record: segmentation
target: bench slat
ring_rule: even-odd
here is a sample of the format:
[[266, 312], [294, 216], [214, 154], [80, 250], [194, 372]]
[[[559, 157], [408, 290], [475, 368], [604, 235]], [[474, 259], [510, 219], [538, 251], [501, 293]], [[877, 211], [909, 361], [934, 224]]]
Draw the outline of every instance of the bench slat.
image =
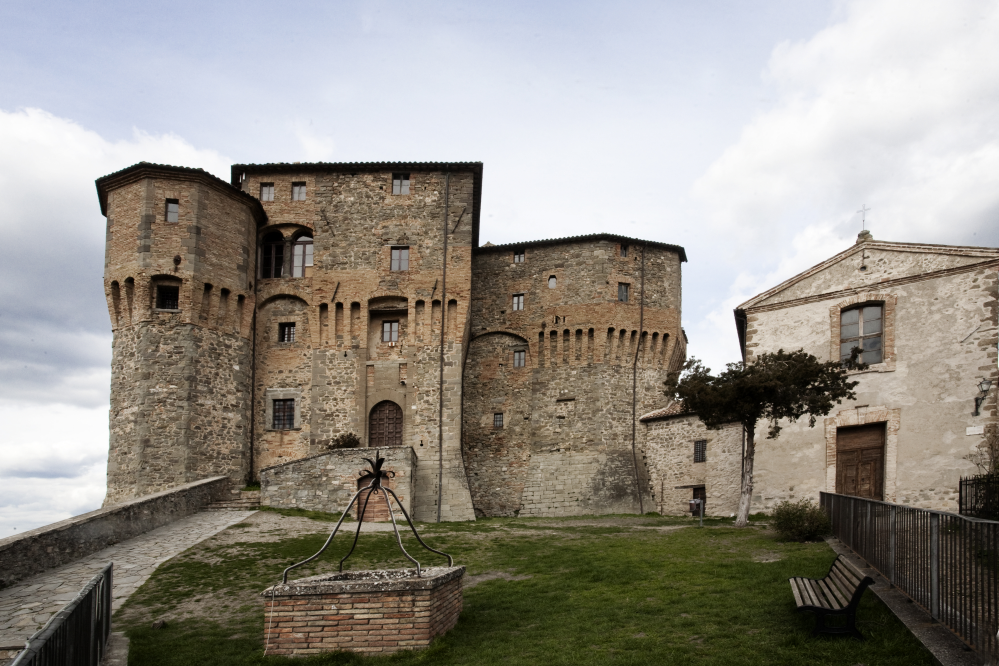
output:
[[839, 556], [830, 571], [830, 573], [836, 572], [841, 574], [843, 577], [851, 582], [852, 587], [859, 586], [864, 577], [843, 557]]
[[829, 578], [837, 582], [837, 583], [847, 597], [852, 598], [859, 586], [859, 582], [855, 583], [845, 578], [840, 571], [830, 572]]
[[828, 580], [818, 581], [818, 586], [823, 591], [825, 598], [826, 606], [836, 610], [846, 606], [847, 602], [841, 601], [841, 597], [839, 592], [835, 585], [831, 585]]
[[796, 603], [797, 607], [801, 607], [806, 605], [802, 600], [802, 598], [798, 590], [798, 579], [791, 578], [791, 584], [792, 590]]
[[805, 578], [803, 581], [808, 599], [809, 599], [809, 605], [821, 607], [823, 606], [822, 600], [813, 588], [814, 581]]

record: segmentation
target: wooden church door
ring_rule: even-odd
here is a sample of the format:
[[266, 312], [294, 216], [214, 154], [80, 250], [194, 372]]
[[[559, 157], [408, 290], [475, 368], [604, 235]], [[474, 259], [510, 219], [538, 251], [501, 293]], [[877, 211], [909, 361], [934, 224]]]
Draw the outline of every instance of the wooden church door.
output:
[[883, 500], [885, 423], [837, 429], [836, 486], [836, 493], [879, 500]]
[[386, 447], [402, 445], [403, 425], [403, 415], [402, 410], [396, 403], [389, 401], [379, 402], [372, 410], [369, 417], [368, 443], [369, 447]]

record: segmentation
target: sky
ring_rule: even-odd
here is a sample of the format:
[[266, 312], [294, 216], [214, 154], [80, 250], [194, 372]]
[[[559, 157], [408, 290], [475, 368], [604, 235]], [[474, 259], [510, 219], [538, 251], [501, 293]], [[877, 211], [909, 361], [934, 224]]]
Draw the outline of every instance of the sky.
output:
[[103, 292], [104, 219], [100, 215], [93, 179], [142, 160], [203, 168], [227, 180], [231, 163], [314, 161], [483, 161], [482, 242], [505, 243], [604, 231], [684, 246], [689, 260], [683, 269], [683, 325], [690, 339], [689, 352], [717, 370], [740, 358], [732, 311], [738, 304], [852, 245], [861, 227], [860, 207], [876, 240], [999, 247], [999, 0], [887, 0], [841, 1], [727, 0], [635, 2], [213, 2], [36, 2], [5, 0], [0, 5], [0, 188], [6, 201], [0, 218], [0, 397], [0, 538], [100, 507], [104, 495], [112, 335]]

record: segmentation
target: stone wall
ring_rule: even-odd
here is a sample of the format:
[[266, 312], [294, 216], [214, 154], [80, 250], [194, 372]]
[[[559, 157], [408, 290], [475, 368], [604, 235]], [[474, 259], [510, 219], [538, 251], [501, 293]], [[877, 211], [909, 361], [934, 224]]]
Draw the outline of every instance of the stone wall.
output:
[[0, 561], [3, 565], [0, 575], [0, 587], [7, 586], [43, 571], [63, 565], [201, 510], [209, 503], [229, 498], [230, 480], [222, 476], [186, 484], [167, 490], [80, 515], [14, 536], [0, 539]]
[[[338, 513], [348, 509], [348, 503], [358, 489], [357, 482], [360, 471], [368, 467], [365, 457], [374, 458], [375, 450], [365, 448], [339, 449], [262, 469], [260, 475], [262, 505], [280, 508], [295, 508]], [[378, 449], [378, 453], [386, 460], [382, 469], [396, 473], [386, 483], [396, 494], [407, 512], [412, 516], [415, 473], [418, 459], [410, 446]], [[397, 512], [396, 521], [405, 520]], [[349, 511], [356, 517], [356, 506]]]
[[[642, 422], [644, 448], [651, 491], [654, 496], [655, 510], [664, 515], [679, 515], [689, 512], [688, 502], [693, 498], [693, 486], [704, 486], [706, 495], [705, 515], [730, 516], [737, 511], [740, 493], [740, 485], [742, 442], [742, 427], [738, 424], [727, 425], [718, 430], [710, 430], [695, 416], [670, 416]], [[694, 463], [694, 443], [700, 440], [707, 441], [705, 462]]]

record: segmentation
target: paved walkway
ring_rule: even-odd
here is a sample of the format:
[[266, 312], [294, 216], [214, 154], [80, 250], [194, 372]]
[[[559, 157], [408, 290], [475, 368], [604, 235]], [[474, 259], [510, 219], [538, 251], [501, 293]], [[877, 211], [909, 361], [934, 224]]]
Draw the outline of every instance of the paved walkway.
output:
[[117, 610], [126, 599], [144, 582], [159, 565], [192, 546], [251, 515], [253, 511], [220, 510], [200, 512], [120, 543], [72, 563], [39, 574], [0, 591], [0, 657], [4, 648], [23, 646], [27, 638], [43, 626], [48, 619], [76, 596], [85, 584], [109, 562], [113, 562], [113, 609]]

